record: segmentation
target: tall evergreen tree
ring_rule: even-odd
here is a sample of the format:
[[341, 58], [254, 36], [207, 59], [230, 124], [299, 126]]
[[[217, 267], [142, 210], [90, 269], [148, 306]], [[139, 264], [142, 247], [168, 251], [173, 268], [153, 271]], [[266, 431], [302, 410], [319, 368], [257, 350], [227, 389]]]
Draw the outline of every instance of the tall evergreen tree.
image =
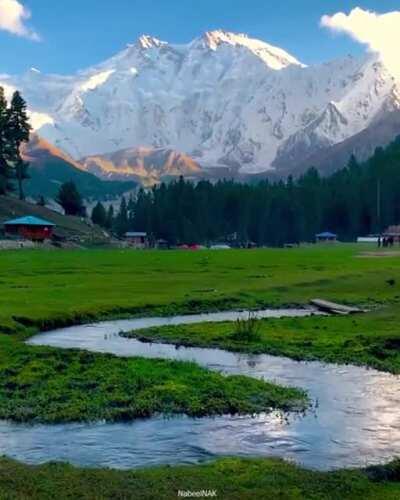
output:
[[30, 177], [28, 171], [29, 166], [29, 162], [24, 161], [19, 155], [15, 163], [15, 175], [17, 179], [19, 199], [24, 201], [25, 197], [25, 194], [23, 188], [23, 181], [29, 179]]
[[83, 203], [82, 198], [74, 182], [72, 180], [61, 185], [58, 193], [57, 202], [61, 205], [64, 210], [66, 215], [79, 216], [86, 216], [86, 209]]
[[125, 197], [122, 197], [120, 206], [119, 211], [116, 217], [114, 228], [118, 236], [122, 236], [123, 235], [128, 231], [129, 227], [129, 223], [127, 203]]
[[4, 194], [13, 187], [10, 182], [12, 175], [11, 161], [13, 158], [13, 150], [9, 135], [9, 112], [3, 86], [0, 89], [0, 194]]
[[39, 206], [45, 207], [46, 205], [46, 201], [43, 195], [40, 195], [38, 199], [36, 204]]
[[107, 214], [105, 209], [102, 203], [98, 202], [92, 210], [91, 219], [93, 223], [105, 228], [107, 227]]
[[113, 228], [114, 220], [114, 209], [113, 205], [110, 205], [107, 212], [106, 221], [106, 225], [105, 227], [110, 230]]
[[19, 198], [24, 200], [23, 181], [28, 178], [28, 171], [29, 163], [25, 162], [21, 157], [20, 147], [23, 142], [29, 142], [31, 127], [29, 123], [27, 112], [27, 106], [25, 101], [17, 90], [13, 95], [8, 113], [8, 128], [7, 133], [9, 142], [11, 149], [11, 161], [13, 162], [18, 185]]

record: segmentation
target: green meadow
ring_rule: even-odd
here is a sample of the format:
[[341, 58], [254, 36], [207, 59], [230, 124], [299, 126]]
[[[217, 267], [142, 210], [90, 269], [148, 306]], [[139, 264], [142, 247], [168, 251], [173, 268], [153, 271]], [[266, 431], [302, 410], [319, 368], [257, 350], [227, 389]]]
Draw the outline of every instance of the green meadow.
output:
[[177, 251], [82, 250], [74, 251], [18, 251], [2, 252], [0, 256], [0, 329], [11, 332], [21, 330], [22, 325], [50, 328], [54, 324], [65, 324], [106, 317], [139, 314], [166, 314], [210, 310], [305, 304], [312, 298], [319, 297], [349, 303], [377, 306], [396, 303], [400, 298], [400, 254], [383, 257], [361, 255], [363, 251], [376, 249], [351, 245], [339, 245], [335, 247], [313, 246], [297, 249], [273, 249], [187, 252]]
[[[316, 297], [369, 308], [368, 314], [345, 317], [319, 317], [264, 320], [259, 323], [256, 337], [246, 340], [234, 335], [235, 324], [228, 323], [167, 327], [134, 333], [149, 341], [156, 339], [183, 345], [216, 346], [235, 351], [281, 354], [297, 359], [317, 359], [333, 362], [361, 364], [400, 374], [400, 248], [389, 251], [354, 245], [338, 245], [283, 249], [182, 252], [176, 251], [83, 250], [71, 251], [12, 251], [0, 253], [0, 417], [23, 421], [127, 420], [160, 412], [198, 416], [226, 413], [254, 413], [270, 407], [288, 409], [306, 405], [306, 396], [301, 390], [286, 388], [244, 377], [224, 377], [189, 363], [134, 358], [122, 359], [109, 355], [28, 346], [23, 342], [38, 330], [106, 318], [148, 315], [165, 315], [233, 309], [253, 310], [258, 308], [303, 305]], [[308, 471], [280, 461], [227, 459], [199, 466], [158, 468], [131, 472], [77, 469], [67, 465], [53, 464], [35, 467], [3, 459], [0, 463], [0, 498], [53, 498], [56, 490], [61, 498], [91, 498], [94, 490], [98, 498], [176, 498], [178, 489], [218, 489], [220, 498], [260, 498], [267, 493], [272, 498], [383, 499], [400, 498], [398, 463], [387, 469], [322, 473]]]
[[400, 493], [400, 467], [398, 461], [383, 467], [373, 467], [363, 470], [351, 470], [331, 472], [317, 472], [305, 469], [274, 459], [249, 460], [233, 458], [223, 459], [210, 463], [193, 466], [160, 467], [130, 471], [83, 469], [61, 464], [51, 464], [39, 466], [28, 466], [3, 458], [0, 462], [0, 497], [5, 499], [32, 500], [74, 499], [91, 500], [108, 500], [112, 499], [129, 500], [175, 500], [178, 496], [178, 492], [200, 492], [204, 490], [217, 496], [203, 497], [221, 500], [252, 500], [256, 499], [311, 500], [398, 500]]

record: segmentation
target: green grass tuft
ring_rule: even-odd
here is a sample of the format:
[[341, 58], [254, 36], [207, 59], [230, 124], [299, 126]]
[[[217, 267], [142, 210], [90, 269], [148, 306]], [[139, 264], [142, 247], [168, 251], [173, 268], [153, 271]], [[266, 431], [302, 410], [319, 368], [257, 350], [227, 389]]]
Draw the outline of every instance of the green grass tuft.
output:
[[253, 314], [249, 312], [248, 318], [238, 318], [234, 325], [234, 330], [230, 336], [231, 340], [242, 342], [252, 342], [260, 340], [260, 331], [261, 323], [259, 319]]

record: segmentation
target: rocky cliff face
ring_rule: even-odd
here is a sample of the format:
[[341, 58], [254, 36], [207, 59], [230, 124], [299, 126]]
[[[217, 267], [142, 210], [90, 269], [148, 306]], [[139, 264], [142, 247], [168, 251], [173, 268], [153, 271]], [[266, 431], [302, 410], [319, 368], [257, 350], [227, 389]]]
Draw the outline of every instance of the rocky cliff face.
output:
[[134, 178], [144, 185], [153, 185], [161, 181], [182, 176], [195, 179], [201, 177], [202, 169], [193, 159], [186, 155], [167, 148], [131, 148], [104, 155], [92, 155], [82, 160], [82, 168], [96, 175], [105, 179], [116, 180], [124, 180]]

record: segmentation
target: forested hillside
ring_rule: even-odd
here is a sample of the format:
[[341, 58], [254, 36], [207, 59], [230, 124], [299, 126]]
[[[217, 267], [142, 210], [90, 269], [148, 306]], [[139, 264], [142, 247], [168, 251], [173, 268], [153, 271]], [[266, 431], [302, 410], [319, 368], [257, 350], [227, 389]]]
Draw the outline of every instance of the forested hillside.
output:
[[156, 238], [164, 238], [173, 243], [203, 243], [225, 239], [236, 232], [239, 241], [253, 241], [258, 244], [278, 246], [299, 241], [313, 241], [316, 233], [325, 230], [337, 232], [341, 240], [352, 240], [358, 236], [381, 232], [390, 224], [400, 224], [400, 137], [385, 149], [379, 148], [367, 162], [359, 164], [353, 156], [347, 166], [328, 177], [321, 177], [313, 167], [297, 179], [289, 178], [285, 181], [273, 182], [263, 181], [256, 184], [243, 184], [230, 181], [222, 181], [215, 184], [205, 181], [194, 184], [181, 179], [174, 183], [158, 185], [150, 191], [140, 191], [136, 200], [124, 201], [114, 221], [119, 232], [130, 229], [146, 231]]

